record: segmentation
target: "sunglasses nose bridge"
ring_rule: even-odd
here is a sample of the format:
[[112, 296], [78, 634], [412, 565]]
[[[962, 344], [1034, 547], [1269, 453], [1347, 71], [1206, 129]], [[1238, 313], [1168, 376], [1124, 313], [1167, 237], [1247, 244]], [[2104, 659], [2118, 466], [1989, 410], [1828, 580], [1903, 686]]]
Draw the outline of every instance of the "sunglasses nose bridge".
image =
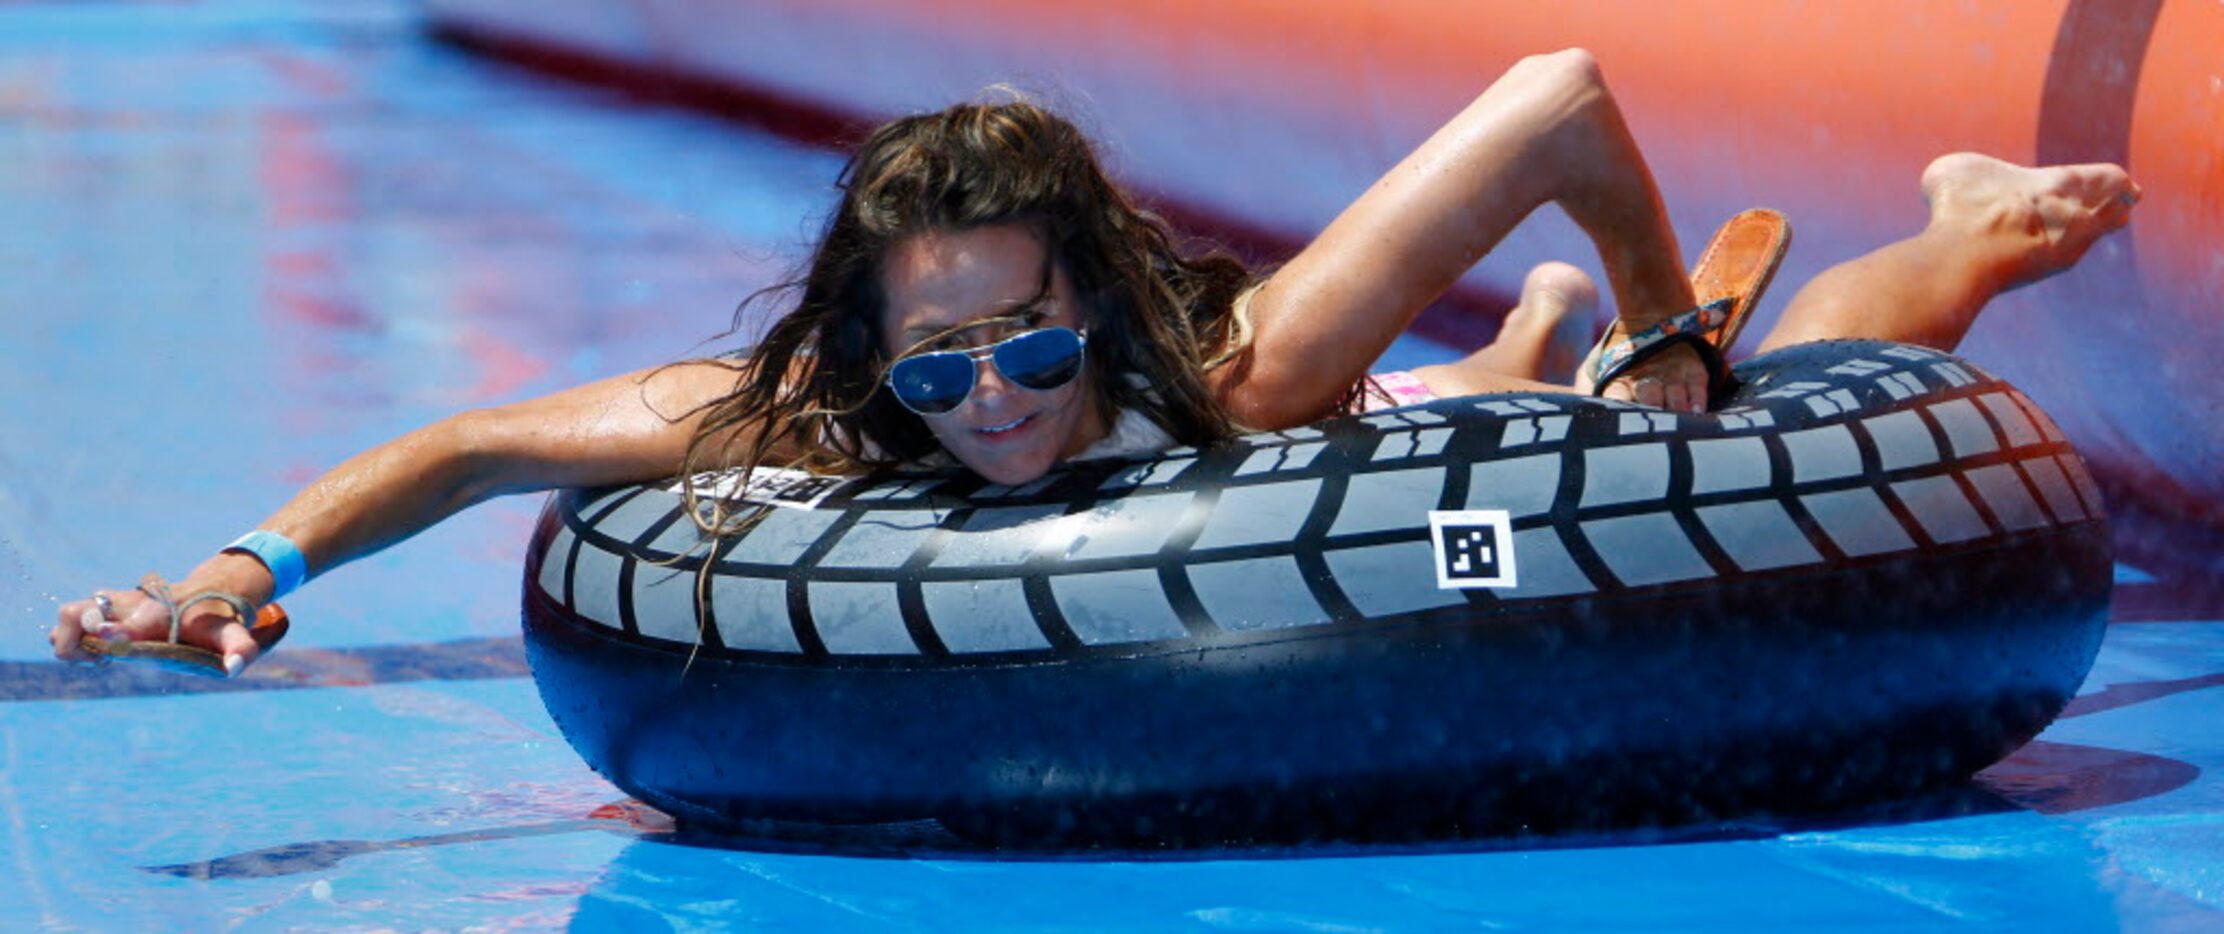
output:
[[1011, 381], [994, 359], [993, 348], [983, 348], [969, 355], [974, 368], [974, 383], [971, 395], [976, 398], [986, 394], [1003, 395], [1021, 387]]

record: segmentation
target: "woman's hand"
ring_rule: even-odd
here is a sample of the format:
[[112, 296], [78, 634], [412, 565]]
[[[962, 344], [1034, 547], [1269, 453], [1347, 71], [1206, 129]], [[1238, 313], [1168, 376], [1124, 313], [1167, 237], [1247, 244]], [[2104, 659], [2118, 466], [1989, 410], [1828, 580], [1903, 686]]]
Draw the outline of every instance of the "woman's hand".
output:
[[[171, 615], [163, 603], [139, 589], [102, 589], [94, 597], [63, 604], [49, 637], [56, 659], [75, 662], [102, 661], [81, 644], [88, 634], [108, 642], [166, 642], [171, 636]], [[236, 676], [259, 657], [261, 649], [230, 605], [212, 599], [181, 608], [183, 617], [177, 632], [179, 643], [211, 651], [222, 657], [227, 675]], [[236, 553], [222, 553], [207, 561], [182, 580], [169, 584], [171, 594], [181, 597], [213, 591], [237, 594], [257, 606], [267, 601], [273, 585], [271, 574], [253, 557]], [[103, 612], [100, 597], [107, 598], [107, 613]]]
[[1710, 379], [1708, 371], [1695, 352], [1687, 347], [1677, 347], [1663, 352], [1651, 359], [1631, 367], [1609, 383], [1602, 396], [1677, 412], [1701, 413], [1707, 410]]
[[[1669, 348], [1651, 359], [1632, 366], [1613, 379], [1601, 396], [1679, 412], [1698, 413], [1706, 411], [1712, 400], [1708, 399], [1710, 375], [1695, 351], [1685, 347]], [[1578, 368], [1573, 388], [1578, 394], [1591, 395], [1595, 388], [1592, 377], [1599, 348], [1595, 348]]]

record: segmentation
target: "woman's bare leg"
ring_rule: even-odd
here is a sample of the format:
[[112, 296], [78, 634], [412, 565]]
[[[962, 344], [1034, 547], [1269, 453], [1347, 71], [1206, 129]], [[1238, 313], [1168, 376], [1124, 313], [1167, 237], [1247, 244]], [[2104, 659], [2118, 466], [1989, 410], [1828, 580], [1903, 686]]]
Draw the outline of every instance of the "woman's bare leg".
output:
[[[1417, 315], [1534, 209], [1548, 202], [1560, 205], [1597, 245], [1623, 321], [1638, 330], [1691, 306], [1692, 292], [1657, 188], [1594, 60], [1580, 49], [1524, 59], [1345, 210], [1312, 244], [1274, 275], [1252, 302], [1257, 339], [1248, 366], [1222, 370], [1216, 387], [1239, 421], [1262, 428], [1296, 424], [1319, 417]], [[1676, 349], [1646, 369], [1657, 380], [1650, 403], [1690, 409], [1704, 403], [1705, 372], [1691, 352]]]
[[1490, 391], [1487, 386], [1503, 376], [1549, 383], [1565, 383], [1590, 346], [1592, 322], [1600, 299], [1596, 285], [1584, 271], [1566, 263], [1548, 262], [1535, 267], [1524, 280], [1518, 305], [1509, 313], [1492, 343], [1453, 363], [1416, 368], [1415, 375], [1440, 396], [1464, 395]]
[[1983, 307], [1997, 294], [2070, 268], [2099, 237], [2124, 225], [2140, 191], [2121, 167], [2101, 164], [2029, 169], [1979, 154], [1959, 153], [1938, 158], [1922, 173], [1921, 188], [1932, 209], [1931, 223], [1921, 233], [1825, 271], [1802, 288], [1762, 345], [1762, 351], [1814, 340], [1844, 338], [1892, 340], [1950, 350], [1957, 346]]

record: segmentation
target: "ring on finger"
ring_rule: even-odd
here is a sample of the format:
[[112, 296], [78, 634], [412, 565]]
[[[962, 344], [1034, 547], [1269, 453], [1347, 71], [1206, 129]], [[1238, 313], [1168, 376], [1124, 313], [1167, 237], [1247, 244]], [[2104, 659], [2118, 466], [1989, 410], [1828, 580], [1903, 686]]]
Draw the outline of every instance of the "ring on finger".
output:
[[92, 596], [103, 620], [108, 620], [116, 619], [114, 604], [111, 598], [105, 593], [96, 591]]

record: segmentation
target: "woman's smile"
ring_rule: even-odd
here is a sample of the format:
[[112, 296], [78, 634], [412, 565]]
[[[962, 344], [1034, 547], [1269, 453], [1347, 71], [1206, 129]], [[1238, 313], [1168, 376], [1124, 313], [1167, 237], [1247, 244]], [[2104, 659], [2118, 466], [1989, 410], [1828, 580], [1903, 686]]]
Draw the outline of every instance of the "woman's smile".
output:
[[1001, 439], [1012, 434], [1022, 425], [1028, 422], [1033, 416], [1024, 416], [1003, 424], [975, 429], [979, 433], [992, 438]]

